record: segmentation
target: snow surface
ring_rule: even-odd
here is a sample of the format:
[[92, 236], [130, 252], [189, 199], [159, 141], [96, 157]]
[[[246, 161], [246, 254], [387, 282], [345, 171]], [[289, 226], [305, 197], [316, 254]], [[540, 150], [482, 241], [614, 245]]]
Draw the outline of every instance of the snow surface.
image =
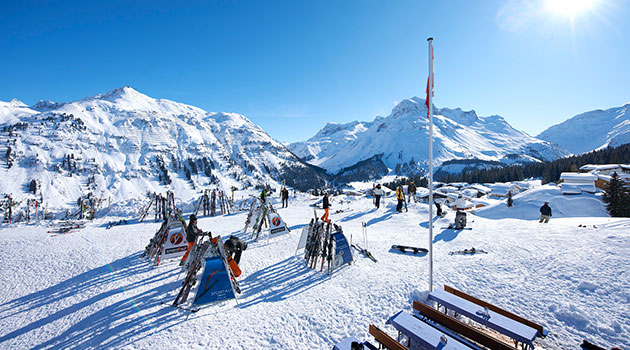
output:
[[[250, 243], [241, 260], [242, 275], [239, 279], [243, 291], [238, 300], [208, 306], [192, 314], [160, 304], [172, 302], [183, 278], [174, 260], [153, 268], [139, 255], [161, 224], [153, 222], [136, 223], [105, 229], [105, 223], [119, 218], [97, 219], [78, 232], [52, 237], [45, 225], [0, 226], [0, 285], [0, 349], [327, 349], [349, 335], [368, 340], [368, 324], [373, 323], [395, 336], [395, 331], [384, 322], [399, 310], [411, 311], [411, 300], [422, 297], [428, 288], [428, 256], [416, 256], [389, 251], [392, 243], [428, 247], [428, 205], [409, 203], [409, 213], [394, 213], [394, 200], [389, 196], [380, 210], [373, 209], [371, 197], [332, 197], [331, 219], [342, 226], [348, 238], [362, 245], [361, 222], [367, 222], [369, 249], [378, 260], [376, 264], [353, 251], [355, 263], [337, 270], [331, 278], [304, 267], [303, 258], [294, 256], [298, 235], [314, 214], [309, 205], [320, 198], [299, 195], [280, 213], [292, 230], [292, 234]], [[538, 349], [576, 349], [583, 338], [608, 348], [612, 346], [630, 347], [630, 220], [606, 217], [596, 196], [560, 196], [557, 188], [543, 186], [515, 196], [513, 208], [506, 208], [504, 200], [468, 216], [469, 229], [458, 231], [445, 229], [455, 216], [449, 209], [447, 216], [434, 222], [434, 286], [447, 284], [540, 323], [552, 332], [546, 339], [535, 342]], [[199, 219], [200, 228], [226, 237], [232, 234], [248, 239], [241, 231], [247, 214], [243, 213]], [[554, 214], [549, 224], [539, 224], [534, 213], [543, 201], [550, 201]], [[473, 247], [486, 250], [489, 254], [449, 256], [448, 252]]]

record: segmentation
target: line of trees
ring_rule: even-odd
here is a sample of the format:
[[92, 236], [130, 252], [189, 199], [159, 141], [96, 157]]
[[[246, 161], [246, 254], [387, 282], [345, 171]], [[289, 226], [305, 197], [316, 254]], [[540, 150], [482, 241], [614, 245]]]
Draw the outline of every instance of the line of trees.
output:
[[449, 174], [445, 176], [441, 176], [438, 181], [451, 183], [452, 182], [483, 183], [519, 181], [529, 178], [541, 178], [543, 183], [555, 182], [559, 181], [561, 172], [576, 171], [582, 166], [588, 164], [611, 164], [630, 163], [630, 144], [625, 144], [615, 148], [609, 147], [604, 149], [583, 154], [540, 163], [531, 163], [523, 165], [517, 165], [487, 169], [482, 169], [462, 172], [461, 174]]

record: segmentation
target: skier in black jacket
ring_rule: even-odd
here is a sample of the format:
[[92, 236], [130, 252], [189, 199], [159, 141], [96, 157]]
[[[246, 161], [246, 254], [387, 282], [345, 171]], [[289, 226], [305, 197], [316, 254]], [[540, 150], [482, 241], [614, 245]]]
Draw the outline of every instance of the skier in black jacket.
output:
[[543, 206], [541, 206], [540, 211], [541, 215], [540, 218], [539, 223], [548, 223], [550, 218], [552, 215], [552, 211], [548, 204], [548, 202], [544, 202]]
[[180, 262], [180, 266], [183, 266], [192, 248], [196, 243], [198, 236], [204, 234], [204, 232], [200, 230], [197, 226], [197, 217], [195, 214], [191, 214], [189, 219], [189, 223], [186, 229], [186, 237], [188, 245], [188, 249]]
[[281, 191], [281, 196], [282, 200], [283, 208], [287, 208], [288, 207], [289, 191], [285, 188], [287, 187], [283, 187]]
[[225, 251], [231, 258], [234, 253], [233, 259], [238, 265], [240, 262], [241, 257], [242, 251], [247, 249], [247, 242], [244, 242], [237, 237], [231, 235], [228, 240], [225, 241], [224, 245]]

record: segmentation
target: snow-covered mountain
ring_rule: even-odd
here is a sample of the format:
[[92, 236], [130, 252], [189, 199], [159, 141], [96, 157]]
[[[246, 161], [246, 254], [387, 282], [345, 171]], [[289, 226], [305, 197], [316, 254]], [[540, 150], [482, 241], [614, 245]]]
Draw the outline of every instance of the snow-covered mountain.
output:
[[[378, 117], [372, 122], [353, 122], [345, 124], [329, 123], [313, 137], [307, 141], [290, 144], [289, 148], [296, 154], [312, 164], [325, 168], [330, 173], [343, 173], [353, 168], [357, 162], [369, 159], [380, 160], [388, 169], [394, 169], [395, 173], [405, 174], [424, 173], [428, 168], [429, 148], [429, 126], [425, 100], [415, 97], [400, 102], [386, 118]], [[434, 107], [434, 165], [439, 165], [446, 161], [457, 159], [468, 159], [477, 162], [500, 162], [506, 164], [537, 161], [552, 160], [568, 155], [567, 151], [549, 142], [537, 139], [513, 128], [500, 116], [479, 117], [474, 111]]]
[[303, 162], [280, 143], [274, 140], [262, 129], [241, 115], [233, 113], [211, 113], [192, 106], [163, 99], [154, 99], [127, 86], [70, 103], [41, 101], [30, 107], [19, 101], [0, 102], [0, 176], [3, 180], [0, 185], [0, 193], [12, 194], [18, 200], [28, 192], [33, 181], [36, 185], [36, 198], [42, 196], [48, 207], [62, 207], [76, 202], [77, 198], [90, 192], [99, 198], [111, 198], [114, 202], [142, 197], [149, 191], [163, 192], [170, 188], [183, 200], [194, 199], [202, 188], [219, 187], [227, 190], [233, 185], [239, 188], [255, 186], [266, 183], [276, 184], [283, 179], [290, 185], [300, 188], [322, 185], [326, 177], [325, 172]]
[[616, 107], [605, 110], [594, 110], [580, 114], [561, 123], [548, 128], [538, 135], [537, 138], [553, 142], [575, 154], [579, 154], [610, 146], [616, 147], [630, 142], [630, 102], [620, 107]]

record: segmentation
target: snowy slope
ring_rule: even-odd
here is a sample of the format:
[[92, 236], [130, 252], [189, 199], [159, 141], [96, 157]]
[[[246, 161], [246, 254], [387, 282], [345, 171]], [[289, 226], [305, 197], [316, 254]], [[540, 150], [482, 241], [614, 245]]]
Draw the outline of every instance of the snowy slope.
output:
[[[239, 279], [243, 293], [237, 304], [233, 301], [208, 306], [193, 315], [160, 304], [172, 302], [183, 277], [174, 261], [152, 269], [139, 255], [160, 225], [152, 222], [137, 223], [105, 229], [99, 219], [80, 232], [51, 237], [47, 227], [27, 225], [0, 228], [0, 284], [5, 287], [0, 295], [0, 348], [7, 349], [330, 349], [334, 343], [350, 335], [367, 340], [369, 323], [376, 324], [394, 337], [397, 332], [384, 322], [400, 310], [411, 311], [411, 300], [422, 298], [428, 287], [428, 255], [406, 255], [390, 251], [392, 243], [427, 247], [428, 239], [427, 205], [410, 204], [408, 213], [393, 213], [394, 200], [386, 197], [384, 207], [374, 211], [371, 198], [332, 197], [333, 210], [346, 209], [332, 217], [354, 241], [362, 243], [361, 222], [367, 222], [369, 249], [378, 260], [376, 264], [353, 251], [355, 263], [335, 272], [332, 278], [304, 267], [303, 259], [294, 256], [299, 233], [314, 214], [309, 204], [318, 199], [301, 196], [279, 212], [294, 231], [288, 235], [250, 243], [241, 260], [242, 275]], [[569, 217], [559, 210], [548, 224], [539, 224], [533, 220], [511, 219], [492, 219], [469, 215], [469, 230], [457, 231], [445, 229], [453, 213], [434, 223], [434, 286], [448, 284], [540, 323], [552, 333], [545, 339], [536, 341], [536, 349], [576, 349], [584, 338], [607, 348], [614, 346], [630, 348], [630, 293], [630, 220], [600, 217], [601, 206], [588, 204], [579, 210], [587, 217]], [[238, 231], [245, 220], [245, 212], [234, 215], [199, 219], [200, 228], [225, 236], [235, 234], [245, 239], [251, 237]], [[472, 247], [489, 252], [472, 256], [452, 255], [448, 252]], [[540, 192], [537, 201], [546, 199]]]
[[[291, 144], [289, 148], [300, 157], [333, 173], [381, 153], [383, 154], [382, 160], [388, 168], [422, 173], [428, 169], [428, 122], [426, 109], [423, 99], [415, 97], [400, 102], [387, 118], [378, 117], [370, 123], [329, 124], [308, 141]], [[460, 109], [434, 108], [434, 159], [437, 166], [446, 160], [459, 159], [477, 159], [485, 161], [499, 161], [505, 163], [551, 160], [568, 155], [566, 151], [548, 142], [537, 139], [513, 128], [501, 116], [478, 117], [474, 111], [464, 111]]]
[[43, 195], [44, 203], [50, 208], [66, 207], [76, 202], [77, 198], [91, 192], [98, 198], [110, 199], [115, 202], [144, 197], [147, 191], [163, 192], [172, 188], [183, 201], [197, 196], [200, 189], [215, 186], [227, 189], [234, 185], [240, 189], [265, 183], [276, 184], [283, 179], [299, 188], [303, 177], [315, 182], [320, 180], [317, 170], [303, 162], [244, 116], [233, 113], [212, 113], [192, 106], [163, 99], [154, 99], [129, 87], [125, 87], [70, 103], [40, 102], [30, 108], [17, 101], [0, 104], [0, 150], [2, 158], [0, 193], [12, 194], [16, 202], [27, 197], [26, 191], [30, 182], [35, 179], [39, 188], [36, 197]]
[[580, 114], [561, 123], [550, 127], [542, 132], [537, 137], [541, 139], [556, 143], [575, 154], [579, 154], [610, 146], [615, 147], [623, 144], [630, 143], [630, 102], [623, 106], [602, 110], [595, 110]]
[[512, 218], [517, 219], [534, 220], [540, 217], [539, 209], [546, 200], [552, 209], [552, 217], [607, 217], [609, 216], [605, 209], [605, 205], [601, 199], [601, 193], [595, 194], [584, 193], [575, 196], [563, 195], [560, 187], [553, 184], [548, 184], [543, 186], [533, 188], [518, 194], [513, 197], [513, 207], [507, 207], [505, 201], [492, 200], [491, 204], [476, 211], [476, 215], [492, 219]]

